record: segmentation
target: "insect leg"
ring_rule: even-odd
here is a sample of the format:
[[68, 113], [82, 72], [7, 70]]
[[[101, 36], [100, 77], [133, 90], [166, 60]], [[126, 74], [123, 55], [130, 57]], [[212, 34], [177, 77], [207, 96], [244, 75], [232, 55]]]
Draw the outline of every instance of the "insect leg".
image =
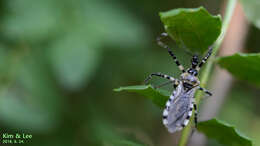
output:
[[213, 96], [212, 95], [211, 91], [210, 93], [207, 89], [200, 87], [198, 89], [204, 92], [209, 96]]
[[[194, 118], [195, 128], [197, 128], [198, 119], [197, 121], [198, 118], [197, 117], [197, 106], [194, 100], [193, 104], [194, 112]], [[193, 135], [195, 131], [195, 130], [196, 129], [192, 128], [191, 136], [193, 136]]]
[[151, 81], [152, 77], [152, 76], [156, 76], [167, 79], [173, 82], [175, 82], [175, 79], [172, 77], [171, 76], [160, 73], [153, 73], [151, 74], [146, 78], [144, 82], [145, 82], [146, 85], [150, 79]]
[[204, 64], [206, 63], [207, 59], [211, 56], [212, 52], [212, 47], [210, 47], [208, 52], [206, 56], [204, 57], [200, 63], [196, 68], [197, 71], [201, 70], [200, 69], [203, 65]]
[[164, 32], [165, 33], [161, 33], [161, 34], [157, 39], [157, 41], [158, 45], [162, 47], [167, 49], [169, 54], [170, 54], [173, 59], [177, 65], [180, 70], [184, 73], [185, 72], [184, 68], [177, 59], [177, 58], [173, 52], [171, 51], [170, 47], [166, 45], [166, 44], [161, 41], [161, 39], [167, 37], [168, 35], [168, 34]]
[[197, 107], [196, 103], [193, 103], [194, 111], [194, 119], [196, 129], [197, 127], [197, 122], [198, 124], [197, 117]]

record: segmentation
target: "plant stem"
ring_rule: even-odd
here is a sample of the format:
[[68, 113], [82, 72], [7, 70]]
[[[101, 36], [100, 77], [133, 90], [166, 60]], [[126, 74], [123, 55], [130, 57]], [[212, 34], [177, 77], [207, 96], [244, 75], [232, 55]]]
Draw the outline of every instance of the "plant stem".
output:
[[[219, 37], [214, 44], [213, 51], [211, 57], [213, 58], [215, 57], [220, 46], [224, 38], [226, 32], [234, 10], [236, 5], [236, 0], [228, 0], [226, 6], [224, 19], [222, 25], [222, 29], [221, 33]], [[210, 61], [206, 64], [205, 68], [202, 73], [200, 83], [202, 87], [205, 87], [208, 80], [211, 72], [213, 68], [213, 62], [212, 60], [208, 60]], [[191, 132], [191, 128], [192, 122], [190, 122], [183, 130], [182, 135], [180, 139], [179, 146], [186, 146], [189, 136]], [[197, 92], [195, 96], [196, 102], [199, 105], [200, 102], [202, 97], [203, 97], [203, 93], [201, 92]], [[193, 118], [194, 117], [190, 118], [193, 119]]]

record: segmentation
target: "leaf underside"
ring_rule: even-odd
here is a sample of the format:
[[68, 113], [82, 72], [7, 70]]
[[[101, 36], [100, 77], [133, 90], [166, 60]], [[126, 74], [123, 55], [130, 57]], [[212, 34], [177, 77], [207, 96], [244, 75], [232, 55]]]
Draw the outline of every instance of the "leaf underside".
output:
[[185, 47], [194, 53], [199, 53], [201, 54], [207, 50], [209, 46], [211, 46], [215, 41], [217, 39], [221, 32], [221, 26], [222, 24], [220, 15], [214, 16], [208, 13], [208, 12], [205, 8], [201, 7], [192, 9], [188, 8], [181, 8], [172, 10], [165, 12], [161, 12], [160, 15], [161, 20], [163, 23], [166, 31], [170, 36], [173, 40], [175, 40], [178, 45], [185, 48]]
[[220, 143], [226, 146], [252, 146], [252, 141], [247, 137], [240, 133], [235, 127], [224, 122], [216, 119], [211, 119], [211, 120], [200, 122], [199, 121], [197, 129], [201, 132], [205, 134], [208, 138], [214, 139]]
[[154, 88], [150, 85], [139, 85], [135, 86], [128, 86], [122, 87], [115, 89], [114, 90], [114, 91], [119, 92], [121, 91], [134, 92], [144, 96], [151, 100], [152, 100], [152, 102], [161, 108], [165, 107], [165, 104], [168, 99], [170, 95], [170, 93], [168, 91], [160, 89], [156, 89]]
[[260, 72], [260, 53], [245, 54], [243, 53], [237, 53], [231, 56], [219, 57], [217, 60], [219, 65], [227, 70], [233, 75], [239, 79], [247, 81], [256, 85], [259, 87], [260, 87], [260, 76], [259, 78]]

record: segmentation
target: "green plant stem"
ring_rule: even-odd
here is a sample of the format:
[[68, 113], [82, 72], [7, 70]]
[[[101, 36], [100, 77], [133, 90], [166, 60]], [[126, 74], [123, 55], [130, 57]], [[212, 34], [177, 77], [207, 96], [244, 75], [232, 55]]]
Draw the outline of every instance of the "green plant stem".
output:
[[[222, 25], [222, 29], [221, 33], [219, 37], [214, 44], [213, 49], [213, 51], [211, 57], [213, 58], [215, 57], [220, 46], [223, 40], [228, 27], [230, 21], [237, 2], [236, 0], [228, 0], [226, 6], [224, 19]], [[214, 61], [210, 60], [209, 61], [206, 65], [201, 75], [201, 80], [200, 80], [202, 88], [203, 87], [205, 87], [208, 80], [211, 72], [213, 68], [213, 62]], [[186, 146], [189, 136], [191, 132], [192, 122], [190, 122], [183, 130], [182, 134], [180, 139], [179, 146]], [[203, 93], [201, 92], [197, 92], [195, 96], [196, 102], [199, 105], [200, 102], [202, 97], [203, 97]], [[190, 118], [193, 119], [193, 118], [194, 117]]]

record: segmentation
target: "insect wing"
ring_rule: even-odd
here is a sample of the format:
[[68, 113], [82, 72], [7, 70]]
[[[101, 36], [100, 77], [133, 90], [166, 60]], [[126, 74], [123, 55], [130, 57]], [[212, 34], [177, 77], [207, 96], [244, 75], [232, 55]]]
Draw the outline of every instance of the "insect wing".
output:
[[169, 113], [167, 118], [168, 124], [166, 124], [166, 128], [167, 127], [169, 132], [173, 133], [174, 132], [182, 129], [183, 128], [182, 125], [183, 125], [185, 121], [188, 116], [192, 102], [195, 91], [195, 89], [192, 89], [187, 92], [185, 92], [182, 88], [182, 90], [179, 95], [175, 97], [175, 99], [170, 106], [168, 113], [169, 111]]

